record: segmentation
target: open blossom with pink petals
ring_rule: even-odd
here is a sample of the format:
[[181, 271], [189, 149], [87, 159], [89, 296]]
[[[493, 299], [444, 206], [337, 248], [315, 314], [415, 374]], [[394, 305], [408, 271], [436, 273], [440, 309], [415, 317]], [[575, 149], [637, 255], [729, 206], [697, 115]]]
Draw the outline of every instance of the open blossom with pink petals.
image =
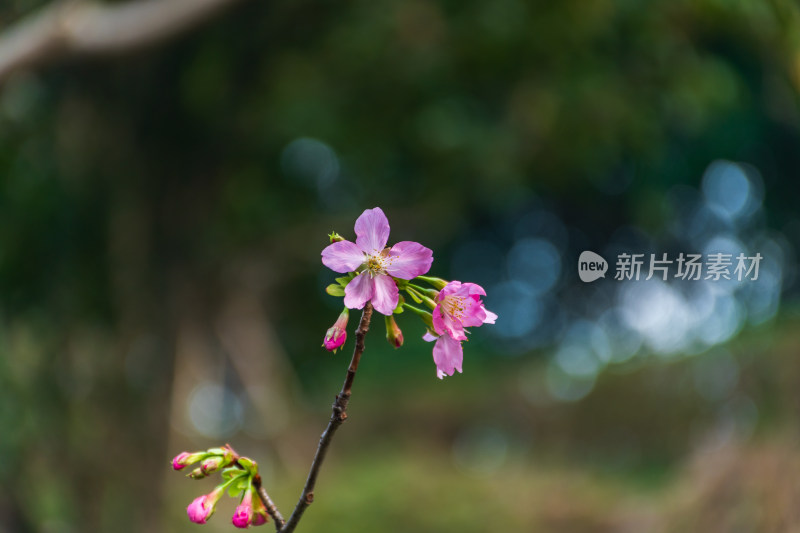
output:
[[467, 340], [465, 327], [476, 327], [485, 323], [494, 324], [498, 316], [485, 308], [480, 297], [487, 295], [482, 287], [473, 283], [462, 283], [458, 281], [451, 281], [440, 291], [437, 297], [437, 304], [432, 314], [433, 325], [437, 334], [442, 335], [446, 334], [455, 340]]
[[463, 352], [461, 341], [454, 339], [448, 335], [436, 336], [427, 331], [422, 340], [429, 342], [435, 341], [433, 352], [433, 357], [437, 370], [437, 377], [442, 380], [445, 375], [452, 376], [455, 371], [462, 372]]
[[356, 243], [345, 240], [333, 243], [322, 251], [322, 263], [338, 273], [361, 272], [345, 286], [344, 305], [352, 309], [361, 309], [369, 300], [377, 311], [385, 315], [391, 315], [399, 300], [399, 290], [393, 278], [409, 280], [428, 272], [433, 259], [431, 250], [414, 241], [401, 241], [390, 248], [386, 247], [390, 231], [388, 220], [382, 210], [377, 207], [370, 210], [365, 210], [355, 223]]

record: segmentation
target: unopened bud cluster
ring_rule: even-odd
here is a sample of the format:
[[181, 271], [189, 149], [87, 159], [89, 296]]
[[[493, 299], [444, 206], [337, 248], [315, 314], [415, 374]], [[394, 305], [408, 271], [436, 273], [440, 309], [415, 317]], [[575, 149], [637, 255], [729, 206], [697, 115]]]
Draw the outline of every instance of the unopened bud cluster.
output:
[[209, 493], [197, 497], [187, 506], [187, 514], [192, 523], [205, 524], [215, 511], [218, 502], [226, 491], [232, 497], [238, 497], [240, 502], [232, 518], [233, 525], [240, 528], [265, 524], [268, 520], [268, 513], [257, 493], [255, 482], [258, 476], [258, 465], [247, 457], [239, 456], [229, 445], [200, 452], [182, 452], [172, 460], [173, 469], [179, 470], [196, 465], [187, 475], [193, 479], [201, 479], [220, 471], [222, 481]]

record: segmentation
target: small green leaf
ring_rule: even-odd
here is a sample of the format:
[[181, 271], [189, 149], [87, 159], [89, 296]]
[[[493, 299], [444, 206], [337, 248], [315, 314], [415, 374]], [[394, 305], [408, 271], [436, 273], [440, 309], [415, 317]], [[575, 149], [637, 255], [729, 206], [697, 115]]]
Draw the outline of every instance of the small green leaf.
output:
[[234, 467], [225, 468], [221, 472], [221, 476], [224, 482], [230, 481], [234, 477], [241, 474], [244, 471], [234, 466]]
[[340, 285], [335, 284], [331, 284], [325, 288], [326, 291], [329, 295], [339, 297], [344, 296], [345, 294], [343, 287]]
[[335, 277], [335, 281], [341, 285], [343, 287], [347, 285], [355, 276], [355, 273], [350, 273], [347, 275], [342, 277], [336, 278]]

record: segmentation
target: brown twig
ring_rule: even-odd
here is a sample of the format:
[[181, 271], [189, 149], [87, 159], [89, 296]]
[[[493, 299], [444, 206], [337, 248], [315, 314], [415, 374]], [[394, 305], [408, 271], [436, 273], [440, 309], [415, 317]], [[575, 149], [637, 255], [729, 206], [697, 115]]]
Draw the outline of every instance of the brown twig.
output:
[[262, 484], [260, 476], [256, 476], [254, 480], [254, 485], [256, 488], [258, 496], [266, 508], [267, 512], [272, 518], [277, 532], [280, 532], [286, 523], [283, 517], [269, 496]]
[[364, 339], [369, 327], [373, 309], [371, 303], [367, 303], [363, 310], [359, 326], [355, 333], [356, 341], [353, 356], [341, 391], [336, 397], [332, 407], [332, 413], [328, 424], [322, 435], [303, 490], [293, 512], [280, 533], [290, 533], [294, 531], [305, 511], [314, 499], [314, 490], [320, 468], [327, 452], [334, 434], [338, 428], [347, 418], [346, 410], [351, 394], [351, 390], [356, 372], [364, 349]]
[[108, 5], [88, 0], [55, 1], [0, 33], [0, 84], [6, 81], [14, 72], [34, 68], [59, 58], [74, 56], [119, 54], [157, 43], [193, 27], [223, 8], [240, 0], [137, 0], [119, 4]]

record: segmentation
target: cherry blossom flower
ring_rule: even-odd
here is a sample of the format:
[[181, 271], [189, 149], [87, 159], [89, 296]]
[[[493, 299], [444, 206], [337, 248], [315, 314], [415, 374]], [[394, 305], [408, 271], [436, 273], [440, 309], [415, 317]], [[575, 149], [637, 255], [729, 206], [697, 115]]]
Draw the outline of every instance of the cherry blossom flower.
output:
[[463, 349], [460, 341], [454, 339], [448, 335], [444, 335], [436, 336], [427, 331], [422, 340], [429, 342], [435, 341], [433, 352], [433, 357], [437, 370], [437, 377], [442, 380], [445, 375], [452, 376], [455, 371], [462, 372], [463, 353]]
[[462, 283], [458, 281], [451, 281], [440, 291], [437, 297], [437, 304], [432, 314], [433, 324], [435, 332], [440, 335], [446, 334], [455, 340], [462, 341], [467, 339], [464, 327], [476, 327], [485, 323], [494, 324], [498, 316], [485, 308], [480, 297], [487, 295], [482, 287], [473, 283]]
[[322, 251], [322, 261], [324, 265], [338, 273], [361, 272], [345, 286], [344, 305], [351, 309], [362, 309], [369, 300], [375, 309], [385, 315], [391, 315], [398, 304], [399, 290], [393, 277], [408, 280], [427, 273], [433, 260], [432, 251], [418, 243], [411, 241], [401, 241], [390, 248], [386, 247], [390, 231], [388, 220], [382, 210], [377, 207], [370, 210], [365, 210], [355, 223], [356, 243], [345, 240], [332, 243]]

